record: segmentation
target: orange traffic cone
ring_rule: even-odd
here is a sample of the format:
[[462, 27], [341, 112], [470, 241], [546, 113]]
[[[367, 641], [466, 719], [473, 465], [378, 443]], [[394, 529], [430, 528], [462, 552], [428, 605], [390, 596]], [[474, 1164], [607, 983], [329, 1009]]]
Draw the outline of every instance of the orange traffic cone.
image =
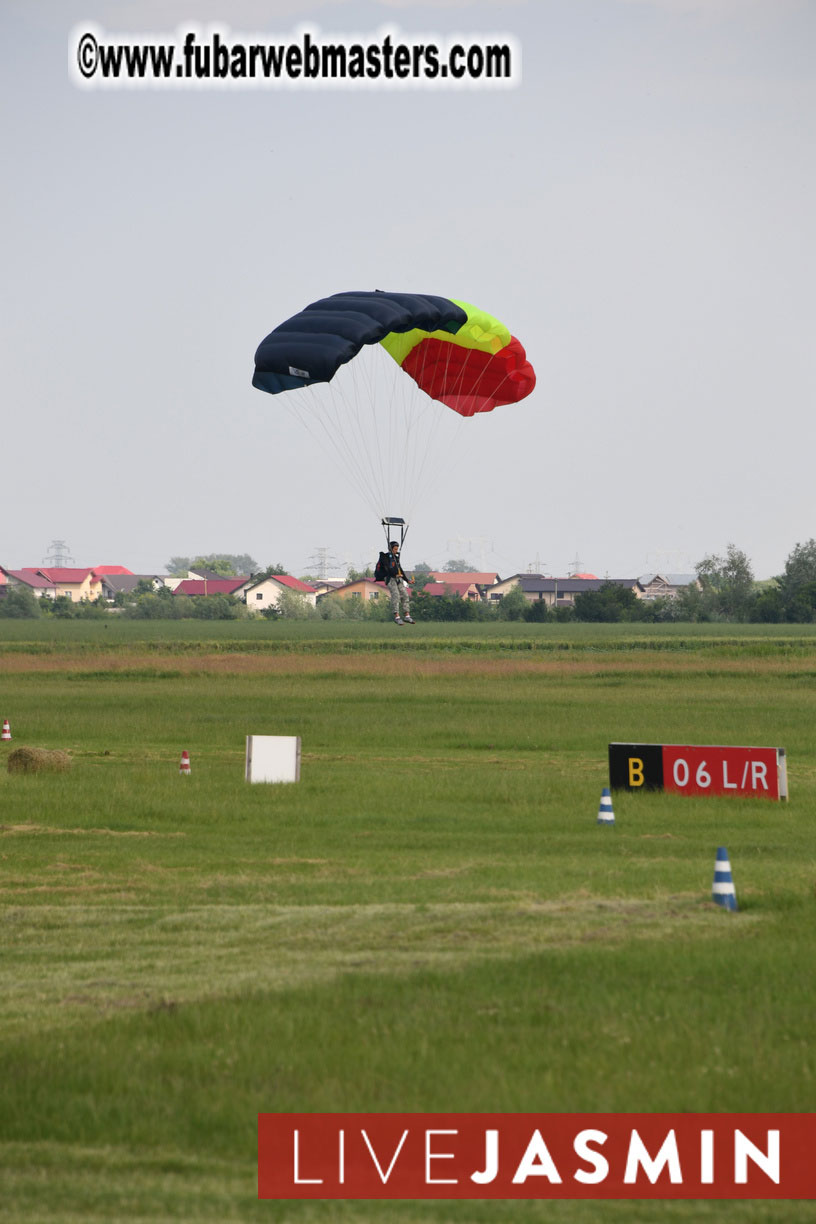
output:
[[2, 732], [0, 736], [0, 740], [5, 741], [10, 741], [12, 738], [8, 719], [4, 719], [3, 723]]
[[189, 752], [185, 750], [182, 751], [179, 768], [179, 773], [182, 775], [191, 775], [191, 769]]

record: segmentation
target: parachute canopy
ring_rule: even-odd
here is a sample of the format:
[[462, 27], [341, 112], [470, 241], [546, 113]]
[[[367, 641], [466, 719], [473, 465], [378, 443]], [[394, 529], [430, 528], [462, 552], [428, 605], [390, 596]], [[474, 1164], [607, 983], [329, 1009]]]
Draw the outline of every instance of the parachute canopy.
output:
[[342, 365], [354, 359], [364, 346], [379, 343], [429, 397], [442, 402], [464, 417], [523, 399], [535, 387], [535, 375], [521, 344], [498, 319], [465, 302], [429, 295], [362, 291], [342, 293], [316, 301], [272, 331], [257, 348], [253, 386], [273, 394], [331, 380]]

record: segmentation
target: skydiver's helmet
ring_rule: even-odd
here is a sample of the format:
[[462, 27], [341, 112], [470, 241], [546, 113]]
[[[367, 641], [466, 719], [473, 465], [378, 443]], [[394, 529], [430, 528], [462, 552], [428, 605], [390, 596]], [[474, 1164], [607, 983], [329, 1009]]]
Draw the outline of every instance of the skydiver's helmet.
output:
[[389, 543], [389, 547], [391, 550], [395, 549], [399, 550], [399, 545], [397, 541], [390, 541]]

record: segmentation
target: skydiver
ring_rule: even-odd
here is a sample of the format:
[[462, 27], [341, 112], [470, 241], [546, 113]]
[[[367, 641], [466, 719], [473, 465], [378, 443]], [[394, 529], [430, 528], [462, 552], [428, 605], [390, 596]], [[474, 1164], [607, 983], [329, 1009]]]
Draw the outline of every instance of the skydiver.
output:
[[407, 584], [408, 580], [401, 566], [398, 542], [391, 540], [389, 544], [389, 550], [386, 563], [386, 585], [390, 595], [391, 609], [395, 624], [399, 625], [416, 623], [410, 615], [410, 592]]

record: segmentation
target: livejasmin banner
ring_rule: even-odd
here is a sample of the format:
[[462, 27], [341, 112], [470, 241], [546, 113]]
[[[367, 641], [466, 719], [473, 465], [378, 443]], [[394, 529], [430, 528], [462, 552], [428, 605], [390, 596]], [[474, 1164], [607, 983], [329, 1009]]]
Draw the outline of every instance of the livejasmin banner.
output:
[[816, 1114], [481, 1114], [430, 1113], [398, 1114], [264, 1114], [259, 1114], [258, 1195], [265, 1199], [816, 1199]]

